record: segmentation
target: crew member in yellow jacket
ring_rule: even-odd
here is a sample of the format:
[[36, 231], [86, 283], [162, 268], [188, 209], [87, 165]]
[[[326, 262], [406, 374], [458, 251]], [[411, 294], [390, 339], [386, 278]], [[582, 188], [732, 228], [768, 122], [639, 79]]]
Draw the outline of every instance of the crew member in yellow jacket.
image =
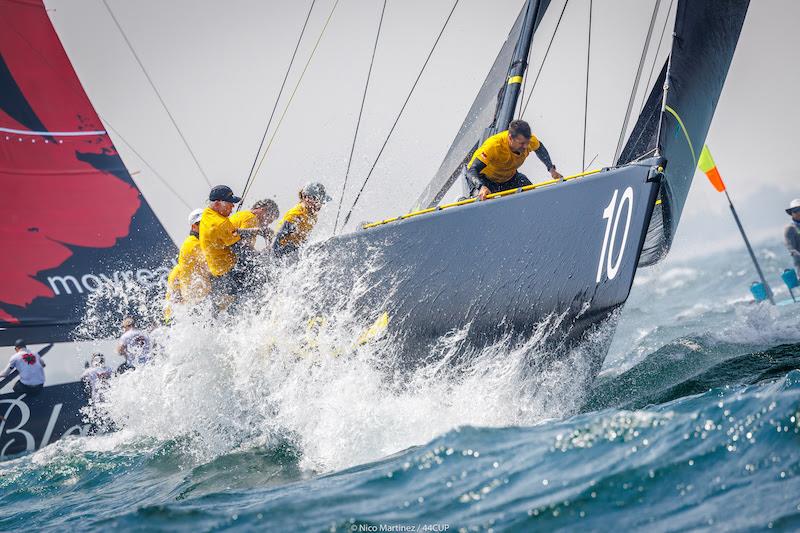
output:
[[189, 215], [190, 235], [185, 239], [180, 248], [177, 263], [170, 272], [167, 281], [167, 285], [165, 313], [165, 320], [170, 321], [173, 312], [172, 304], [179, 303], [196, 303], [207, 295], [210, 289], [208, 268], [199, 241], [199, 227], [203, 209], [196, 209]]
[[236, 269], [237, 261], [237, 255], [234, 248], [240, 241], [241, 237], [237, 230], [228, 218], [232, 211], [235, 204], [241, 201], [240, 197], [234, 195], [230, 187], [222, 185], [213, 187], [209, 195], [209, 204], [203, 211], [199, 226], [199, 241], [210, 275], [210, 290], [216, 295], [220, 296], [237, 294], [241, 288], [245, 274], [243, 269]]
[[173, 314], [173, 304], [177, 304], [182, 303], [180, 291], [179, 280], [180, 265], [176, 264], [169, 273], [167, 279], [164, 308], [164, 321], [168, 324], [172, 320]]
[[180, 267], [178, 275], [181, 298], [184, 303], [195, 303], [206, 297], [210, 291], [210, 275], [204, 254], [199, 240], [200, 224], [203, 213], [203, 209], [197, 209], [189, 215], [190, 229], [190, 235], [185, 239], [180, 248], [177, 267]]
[[291, 209], [284, 215], [273, 245], [273, 250], [276, 256], [281, 257], [298, 250], [306, 241], [317, 220], [318, 214], [322, 206], [332, 199], [327, 195], [323, 185], [316, 182], [308, 183], [299, 193], [300, 202]]
[[555, 181], [563, 178], [556, 168], [543, 144], [532, 134], [529, 124], [522, 120], [514, 120], [509, 125], [509, 129], [489, 137], [474, 153], [467, 167], [466, 177], [471, 196], [484, 200], [488, 194], [521, 187], [532, 184], [527, 177], [518, 171], [530, 153], [535, 152]]
[[[277, 203], [271, 199], [263, 199], [254, 203], [250, 210], [242, 210], [232, 214], [229, 218], [231, 222], [239, 232], [249, 248], [254, 249], [257, 235], [261, 235], [269, 247], [274, 237], [274, 233], [270, 226], [280, 215]], [[240, 230], [256, 230], [246, 234]]]

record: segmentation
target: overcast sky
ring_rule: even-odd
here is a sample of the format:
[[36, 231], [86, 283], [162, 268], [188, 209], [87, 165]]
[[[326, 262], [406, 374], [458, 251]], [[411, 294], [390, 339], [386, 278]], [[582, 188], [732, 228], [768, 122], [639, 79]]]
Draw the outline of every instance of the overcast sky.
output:
[[[212, 184], [224, 183], [242, 189], [309, 6], [310, 1], [107, 0]], [[781, 209], [800, 193], [794, 147], [800, 115], [796, 102], [800, 37], [795, 26], [800, 17], [800, 2], [789, 0], [754, 0], [707, 141], [746, 225], [757, 240], [772, 236], [777, 240], [786, 217]], [[248, 200], [274, 196], [283, 212], [295, 202], [298, 188], [311, 179], [322, 181], [338, 201], [382, 3], [378, 0], [340, 0], [288, 110], [288, 99], [333, 7], [335, 0], [317, 0], [268, 139], [286, 110]], [[118, 133], [111, 135], [140, 189], [174, 239], [181, 240], [186, 233], [187, 209], [201, 206], [209, 188], [101, 0], [47, 0], [50, 15], [88, 95], [104, 121]], [[350, 222], [378, 219], [407, 211], [438, 166], [522, 5], [522, 0], [461, 0]], [[389, 0], [343, 207], [347, 211], [453, 3], [449, 0]], [[599, 166], [610, 165], [655, 0], [594, 0], [586, 157]], [[589, 0], [570, 0], [526, 115], [564, 175], [581, 171]], [[677, 258], [737, 242], [725, 199], [697, 174], [673, 252]], [[530, 69], [536, 72], [565, 0], [553, 0], [534, 42]], [[660, 34], [670, 1], [662, 0], [644, 74], [655, 61], [656, 75], [669, 45], [669, 24], [658, 58], [654, 58]], [[133, 152], [131, 146], [178, 191], [181, 199], [172, 194]], [[546, 171], [533, 157], [524, 169], [534, 181], [546, 178]], [[331, 233], [335, 203], [321, 221], [319, 236]]]

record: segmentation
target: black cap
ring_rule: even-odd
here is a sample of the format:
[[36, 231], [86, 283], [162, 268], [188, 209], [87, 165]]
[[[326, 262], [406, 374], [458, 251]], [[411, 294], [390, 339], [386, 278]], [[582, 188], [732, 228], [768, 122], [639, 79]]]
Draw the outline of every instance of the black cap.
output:
[[223, 185], [219, 185], [212, 188], [209, 195], [209, 201], [223, 201], [233, 203], [237, 203], [241, 202], [241, 198], [234, 195], [232, 190], [230, 187]]
[[25, 340], [21, 338], [15, 341], [14, 347], [17, 348], [26, 347], [27, 345]]

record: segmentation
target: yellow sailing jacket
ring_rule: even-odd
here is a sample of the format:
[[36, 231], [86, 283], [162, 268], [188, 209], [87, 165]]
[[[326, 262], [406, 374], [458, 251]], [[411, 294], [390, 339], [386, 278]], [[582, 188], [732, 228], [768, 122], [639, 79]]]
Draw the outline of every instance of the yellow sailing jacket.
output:
[[170, 272], [167, 278], [167, 282], [165, 298], [164, 315], [164, 319], [167, 323], [171, 320], [173, 312], [172, 309], [172, 304], [181, 302], [181, 298], [179, 282], [180, 265], [176, 264]]
[[469, 169], [477, 158], [487, 166], [480, 173], [494, 183], [505, 183], [515, 175], [519, 167], [523, 164], [530, 152], [537, 150], [540, 146], [540, 141], [532, 135], [528, 147], [519, 154], [512, 152], [508, 143], [509, 132], [506, 130], [490, 137], [475, 151], [469, 163]]
[[231, 270], [236, 265], [236, 257], [230, 247], [240, 240], [240, 236], [236, 233], [236, 229], [227, 217], [222, 216], [211, 208], [205, 208], [200, 223], [199, 236], [199, 242], [211, 275], [216, 276], [222, 276]]
[[[257, 216], [252, 212], [248, 210], [243, 210], [230, 215], [229, 219], [236, 229], [244, 229], [259, 228], [259, 222]], [[242, 237], [252, 249], [255, 247], [256, 237], [255, 235], [247, 235]]]
[[178, 263], [179, 271], [178, 276], [181, 295], [184, 302], [195, 302], [205, 297], [210, 290], [209, 271], [206, 260], [201, 247], [200, 240], [195, 235], [190, 235], [184, 241], [181, 246], [179, 254]]
[[277, 243], [280, 247], [290, 245], [297, 247], [303, 244], [307, 239], [309, 234], [313, 228], [317, 221], [317, 214], [313, 214], [307, 210], [305, 206], [301, 202], [286, 212], [282, 220]]

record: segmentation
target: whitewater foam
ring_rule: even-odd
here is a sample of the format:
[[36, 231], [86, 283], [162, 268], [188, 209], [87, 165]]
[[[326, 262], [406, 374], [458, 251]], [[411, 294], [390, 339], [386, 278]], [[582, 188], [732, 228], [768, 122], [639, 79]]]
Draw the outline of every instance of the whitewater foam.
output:
[[[352, 309], [354, 300], [366, 288], [356, 283], [350, 294], [341, 294], [333, 304], [316, 292], [325, 258], [309, 258], [264, 289], [256, 306], [246, 307], [236, 316], [216, 315], [207, 303], [191, 310], [176, 306], [173, 326], [159, 330], [158, 352], [152, 364], [113, 379], [100, 410], [118, 429], [116, 444], [176, 441], [193, 460], [204, 462], [231, 451], [288, 442], [300, 451], [302, 467], [312, 471], [327, 471], [367, 462], [427, 441], [457, 426], [470, 425], [493, 427], [528, 424], [577, 412], [604, 355], [613, 326], [596, 327], [582, 346], [570, 351], [565, 358], [553, 358], [550, 335], [564, 317], [550, 316], [535, 327], [533, 335], [521, 345], [505, 338], [482, 350], [464, 355], [463, 342], [468, 326], [443, 336], [424, 364], [410, 371], [393, 365], [393, 339], [389, 335], [359, 346], [355, 341], [369, 324], [359, 323]], [[154, 319], [152, 302], [140, 305], [137, 294], [123, 288], [112, 295], [124, 299], [116, 307], [144, 309]], [[86, 331], [98, 329], [90, 321], [100, 319], [97, 312], [88, 313]], [[334, 312], [320, 315], [322, 300]]]

